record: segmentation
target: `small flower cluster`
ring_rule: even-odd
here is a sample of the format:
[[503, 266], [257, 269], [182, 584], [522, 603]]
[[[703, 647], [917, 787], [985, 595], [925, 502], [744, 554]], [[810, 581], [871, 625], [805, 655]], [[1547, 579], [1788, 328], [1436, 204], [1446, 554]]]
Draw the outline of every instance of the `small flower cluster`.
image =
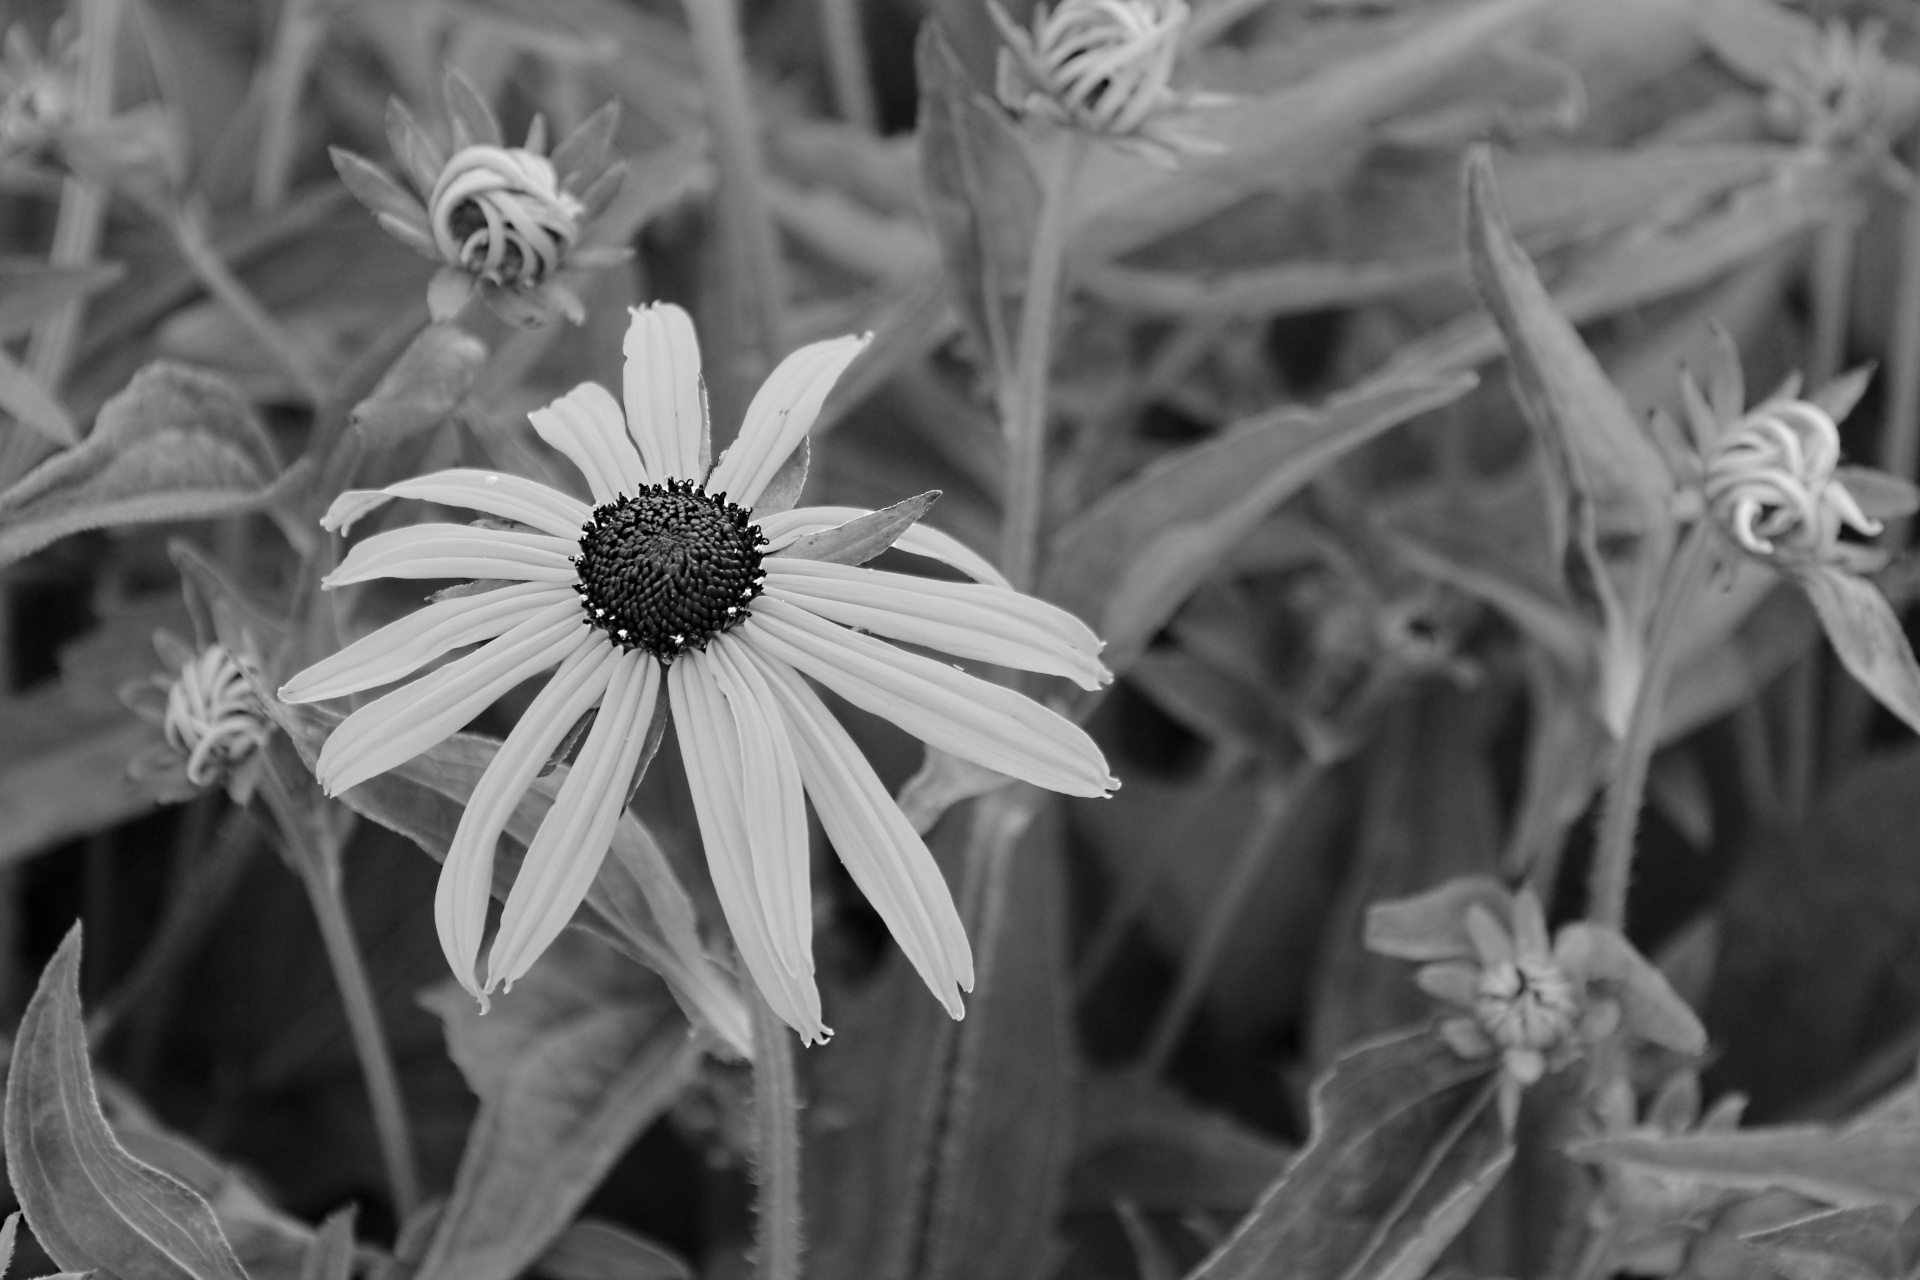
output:
[[225, 779], [239, 799], [251, 791], [251, 763], [272, 730], [241, 661], [225, 646], [215, 642], [196, 651], [164, 631], [155, 637], [155, 646], [170, 674], [157, 674], [122, 690], [123, 701], [144, 719], [162, 730], [165, 741], [133, 760], [130, 772], [136, 779], [150, 784], [162, 800], [184, 799]]
[[1870, 137], [1881, 123], [1886, 109], [1885, 79], [1888, 65], [1882, 47], [1886, 31], [1877, 23], [1865, 23], [1857, 31], [1836, 18], [1828, 22], [1813, 45], [1788, 60], [1768, 88], [1764, 107], [1769, 125], [1783, 136], [1820, 150], [1829, 150]]
[[429, 309], [436, 322], [453, 320], [477, 291], [503, 319], [526, 328], [541, 325], [557, 312], [577, 324], [584, 319], [584, 306], [566, 278], [568, 272], [597, 269], [625, 259], [625, 248], [593, 242], [592, 223], [611, 203], [623, 180], [624, 166], [608, 163], [618, 107], [611, 104], [589, 118], [547, 155], [545, 122], [536, 116], [522, 147], [506, 146], [497, 119], [474, 89], [456, 74], [449, 76], [447, 95], [453, 126], [453, 151], [447, 154], [397, 101], [389, 106], [388, 127], [393, 149], [418, 193], [417, 198], [368, 161], [336, 147], [332, 155], [342, 179], [391, 236], [444, 265], [429, 287]]
[[1695, 1056], [1705, 1049], [1705, 1032], [1698, 1019], [1655, 969], [1614, 929], [1586, 922], [1570, 923], [1550, 937], [1540, 903], [1529, 888], [1514, 894], [1492, 878], [1474, 877], [1452, 881], [1424, 894], [1370, 908], [1365, 939], [1369, 949], [1396, 958], [1426, 962], [1415, 978], [1422, 989], [1462, 1011], [1440, 1022], [1440, 1033], [1462, 1058], [1499, 1056], [1502, 1073], [1499, 1096], [1502, 1115], [1512, 1125], [1523, 1089], [1583, 1056], [1591, 1046], [1622, 1031], [1675, 1052]]
[[1189, 13], [1185, 0], [1063, 0], [1056, 9], [1039, 6], [1031, 31], [1018, 27], [996, 2], [988, 8], [1005, 41], [998, 60], [996, 92], [1003, 105], [1022, 117], [1116, 142], [1160, 163], [1170, 163], [1179, 154], [1210, 149], [1170, 127], [1172, 117], [1209, 104], [1208, 96], [1175, 91], [1170, 81]]

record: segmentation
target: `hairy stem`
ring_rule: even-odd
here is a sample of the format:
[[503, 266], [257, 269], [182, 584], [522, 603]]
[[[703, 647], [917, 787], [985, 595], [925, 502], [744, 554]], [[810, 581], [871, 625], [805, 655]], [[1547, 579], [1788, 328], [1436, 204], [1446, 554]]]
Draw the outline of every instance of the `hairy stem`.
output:
[[1007, 447], [1008, 468], [1002, 529], [1002, 567], [1015, 589], [1028, 592], [1035, 585], [1045, 483], [1047, 387], [1072, 202], [1072, 191], [1084, 145], [1078, 135], [1064, 130], [1043, 142], [1040, 168], [1041, 204], [1031, 246], [1014, 367], [1001, 396], [1002, 427]]
[[799, 1110], [792, 1044], [788, 1030], [773, 1013], [757, 987], [750, 981], [743, 984], [748, 994], [754, 1042], [755, 1135], [758, 1194], [755, 1273], [759, 1280], [798, 1280], [801, 1274], [802, 1224], [800, 1189], [800, 1159]]
[[1690, 527], [1670, 564], [1652, 617], [1644, 667], [1623, 740], [1616, 754], [1606, 794], [1590, 883], [1588, 918], [1616, 929], [1624, 926], [1631, 869], [1649, 767], [1675, 656], [1674, 643], [1680, 619], [1690, 607], [1701, 582], [1714, 532], [1704, 518]]

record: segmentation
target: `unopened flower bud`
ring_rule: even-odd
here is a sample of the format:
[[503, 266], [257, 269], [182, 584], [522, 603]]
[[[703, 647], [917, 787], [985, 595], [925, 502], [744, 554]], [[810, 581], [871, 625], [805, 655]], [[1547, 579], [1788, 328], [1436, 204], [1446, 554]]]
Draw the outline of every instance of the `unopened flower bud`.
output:
[[1729, 536], [1752, 555], [1769, 561], [1795, 563], [1830, 559], [1843, 525], [1868, 536], [1880, 532], [1881, 523], [1867, 516], [1834, 473], [1839, 461], [1839, 433], [1832, 417], [1817, 405], [1805, 400], [1776, 400], [1761, 404], [1725, 430], [1707, 462], [1702, 488], [1710, 511]]
[[71, 46], [62, 54], [51, 53], [44, 59], [22, 27], [8, 29], [0, 51], [0, 156], [30, 152], [45, 145], [73, 120], [75, 106]]
[[446, 261], [492, 284], [536, 286], [557, 269], [579, 236], [581, 201], [561, 190], [552, 161], [528, 149], [475, 144], [457, 151], [445, 164], [428, 201], [430, 225], [437, 248]]
[[266, 720], [244, 672], [231, 652], [216, 643], [203, 650], [182, 669], [169, 686], [162, 726], [167, 742], [186, 759], [186, 779], [196, 786], [207, 786], [252, 754], [269, 736]]

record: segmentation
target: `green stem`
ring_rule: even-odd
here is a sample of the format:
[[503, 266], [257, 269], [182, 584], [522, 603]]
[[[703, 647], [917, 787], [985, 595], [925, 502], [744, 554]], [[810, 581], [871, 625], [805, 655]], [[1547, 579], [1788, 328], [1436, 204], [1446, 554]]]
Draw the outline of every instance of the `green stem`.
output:
[[786, 289], [774, 224], [765, 196], [759, 135], [754, 123], [746, 58], [740, 33], [736, 0], [683, 0], [706, 93], [719, 168], [718, 205], [729, 261], [745, 268], [747, 293], [741, 318], [756, 329], [755, 354], [765, 370], [784, 351], [782, 331]]
[[1670, 564], [1653, 613], [1641, 679], [1607, 789], [1590, 882], [1588, 917], [1595, 922], [1618, 929], [1624, 926], [1631, 869], [1648, 772], [1672, 670], [1678, 622], [1692, 604], [1706, 566], [1713, 535], [1711, 525], [1704, 518], [1689, 529]]
[[754, 1042], [755, 1138], [759, 1198], [755, 1273], [759, 1280], [799, 1280], [801, 1273], [802, 1235], [799, 1110], [792, 1045], [788, 1029], [782, 1024], [752, 981], [743, 984], [748, 994]]
[[410, 1128], [394, 1063], [342, 895], [339, 849], [313, 831], [270, 760], [262, 772], [262, 792], [291, 854], [289, 860], [305, 887], [343, 1005], [351, 1036], [369, 1096], [377, 1137], [397, 1217], [406, 1222], [420, 1203], [420, 1188]]
[[1031, 246], [1014, 367], [1000, 398], [1008, 466], [1002, 534], [1002, 567], [1016, 590], [1031, 591], [1037, 577], [1038, 548], [1045, 487], [1047, 387], [1072, 203], [1072, 189], [1084, 148], [1078, 134], [1063, 129], [1043, 142], [1040, 163], [1041, 204]]
[[820, 0], [823, 37], [836, 110], [843, 119], [869, 132], [877, 131], [878, 115], [870, 80], [867, 48], [862, 27], [861, 0]]
[[[1901, 227], [1900, 262], [1889, 351], [1891, 364], [1884, 434], [1881, 446], [1881, 467], [1894, 474], [1912, 480], [1920, 466], [1920, 187], [1908, 193]], [[1887, 544], [1896, 547], [1905, 546], [1909, 521], [1903, 520]]]

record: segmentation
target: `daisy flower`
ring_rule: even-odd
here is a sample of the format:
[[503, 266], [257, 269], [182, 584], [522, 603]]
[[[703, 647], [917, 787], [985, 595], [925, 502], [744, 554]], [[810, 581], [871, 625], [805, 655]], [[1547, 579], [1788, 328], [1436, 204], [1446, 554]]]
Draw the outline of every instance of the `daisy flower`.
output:
[[[279, 692], [290, 703], [334, 698], [398, 681], [457, 648], [481, 646], [353, 711], [326, 741], [315, 770], [330, 795], [372, 778], [442, 741], [518, 682], [555, 669], [487, 768], [457, 829], [438, 885], [436, 921], [454, 975], [479, 998], [523, 975], [571, 917], [595, 876], [625, 805], [659, 698], [670, 703], [715, 890], [744, 962], [777, 1013], [810, 1042], [826, 1038], [812, 966], [806, 796], [840, 857], [929, 987], [957, 1019], [973, 975], [969, 945], [937, 864], [809, 680], [951, 754], [1053, 791], [1100, 796], [1118, 785], [1085, 732], [1034, 701], [887, 640], [1099, 686], [1108, 680], [1093, 632], [1061, 609], [1013, 591], [988, 564], [949, 536], [911, 526], [894, 545], [945, 562], [976, 581], [941, 581], [806, 557], [806, 539], [869, 513], [843, 508], [783, 509], [768, 487], [809, 430], [828, 392], [868, 339], [844, 338], [810, 345], [785, 359], [753, 398], [735, 444], [710, 467], [698, 345], [686, 313], [665, 305], [636, 310], [625, 340], [624, 407], [599, 385], [584, 384], [529, 418], [536, 432], [582, 472], [593, 504], [520, 477], [478, 470], [452, 470], [338, 498], [324, 523], [338, 529], [394, 496], [464, 507], [523, 527], [422, 524], [378, 534], [356, 545], [324, 583], [331, 588], [382, 577], [502, 579], [506, 585], [433, 603], [298, 674]], [[521, 796], [581, 716], [597, 707], [595, 719], [510, 892], [485, 968], [477, 975], [496, 842]]]

